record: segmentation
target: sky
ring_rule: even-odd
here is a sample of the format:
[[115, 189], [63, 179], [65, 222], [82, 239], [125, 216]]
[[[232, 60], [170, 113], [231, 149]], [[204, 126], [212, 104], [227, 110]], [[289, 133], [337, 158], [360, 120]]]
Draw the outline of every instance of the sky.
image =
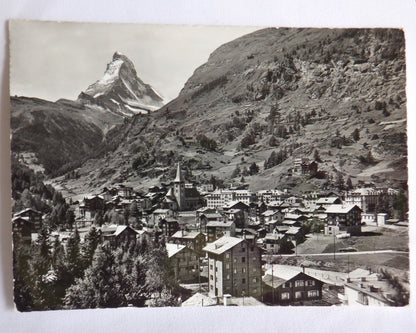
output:
[[156, 25], [93, 23], [82, 23], [31, 21], [18, 21], [10, 22], [10, 95], [34, 97], [55, 101], [61, 98], [74, 99], [91, 84], [100, 79], [103, 75], [107, 65], [112, 59], [113, 53], [117, 51], [127, 56], [134, 64], [138, 75], [144, 82], [149, 84], [164, 97], [166, 102], [176, 97], [195, 69], [207, 61], [209, 56], [216, 48], [229, 41], [261, 28], [258, 27], [231, 27]]

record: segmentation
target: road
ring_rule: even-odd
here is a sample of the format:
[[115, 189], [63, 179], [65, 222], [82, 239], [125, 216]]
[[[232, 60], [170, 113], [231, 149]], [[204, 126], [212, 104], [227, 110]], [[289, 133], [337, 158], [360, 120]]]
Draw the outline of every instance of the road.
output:
[[[408, 254], [409, 253], [405, 251], [391, 250], [376, 250], [374, 251], [369, 251], [347, 252], [335, 252], [336, 257], [337, 256], [342, 255], [356, 255], [369, 254], [390, 253], [404, 254]], [[307, 256], [334, 256], [334, 255], [333, 251], [329, 253], [310, 253], [294, 254], [276, 254], [270, 256], [274, 257], [286, 257]], [[269, 255], [268, 254], [267, 255], [263, 255], [266, 259]]]

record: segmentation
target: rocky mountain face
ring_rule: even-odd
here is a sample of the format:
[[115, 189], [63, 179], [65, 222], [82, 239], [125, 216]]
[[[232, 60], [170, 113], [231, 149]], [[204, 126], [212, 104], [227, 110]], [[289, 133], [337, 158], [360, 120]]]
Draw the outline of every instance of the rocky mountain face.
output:
[[116, 52], [102, 79], [89, 86], [76, 101], [62, 99], [52, 102], [36, 98], [22, 97], [11, 97], [11, 129], [12, 135], [11, 144], [12, 152], [20, 154], [22, 158], [28, 156], [26, 163], [33, 168], [41, 167], [48, 175], [55, 176], [70, 171], [79, 166], [87, 159], [99, 156], [102, 152], [107, 150], [106, 137], [109, 131], [123, 124], [126, 118], [138, 113], [146, 113], [157, 108], [162, 105], [162, 99], [151, 87], [138, 78], [133, 64], [127, 57]]
[[[230, 42], [220, 47], [211, 54], [207, 62], [195, 70], [176, 99], [149, 115], [136, 115], [116, 131], [111, 131], [107, 136], [109, 152], [103, 159], [89, 161], [79, 170], [80, 178], [64, 184], [75, 193], [117, 182], [124, 182], [140, 187], [147, 187], [171, 179], [175, 162], [181, 160], [190, 180], [207, 181], [213, 178], [236, 183], [247, 182], [252, 190], [272, 188], [290, 188], [294, 191], [304, 191], [340, 185], [349, 178], [354, 185], [360, 182], [371, 182], [379, 186], [407, 187], [406, 109], [404, 39], [403, 31], [394, 29], [263, 29]], [[296, 158], [307, 158], [318, 162], [319, 175], [315, 177], [295, 176], [291, 171]], [[250, 168], [255, 163], [259, 168]]]
[[99, 80], [89, 86], [85, 91], [79, 94], [78, 101], [86, 105], [93, 105], [98, 106], [120, 115], [130, 117], [135, 114], [153, 111], [163, 106], [163, 98], [149, 85], [144, 83], [137, 75], [134, 65], [125, 55], [115, 52], [112, 61], [108, 64], [103, 77]]

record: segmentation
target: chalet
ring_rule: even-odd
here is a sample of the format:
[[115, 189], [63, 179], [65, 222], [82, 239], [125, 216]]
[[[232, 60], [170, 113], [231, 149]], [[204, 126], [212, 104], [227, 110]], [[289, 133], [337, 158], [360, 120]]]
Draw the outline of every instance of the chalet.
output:
[[223, 297], [226, 293], [235, 296], [252, 296], [258, 299], [261, 295], [261, 278], [262, 274], [261, 261], [261, 250], [257, 246], [250, 243], [246, 239], [225, 236], [207, 245], [204, 249], [207, 253], [208, 257], [209, 297]]
[[133, 197], [133, 188], [128, 186], [127, 186], [120, 184], [117, 190], [117, 195], [122, 198], [126, 198], [128, 199]]
[[17, 216], [12, 219], [12, 222], [13, 240], [15, 244], [19, 241], [30, 244], [31, 242], [31, 233], [35, 231], [35, 224], [29, 221], [29, 217], [25, 217]]
[[223, 212], [227, 221], [231, 221], [235, 223], [236, 225], [236, 227], [240, 227], [241, 228], [245, 226], [246, 226], [246, 221], [247, 217], [244, 211], [240, 209], [229, 209]]
[[219, 238], [223, 236], [235, 236], [235, 227], [236, 229], [235, 223], [231, 221], [226, 222], [214, 221], [210, 221], [212, 222], [208, 222], [206, 226], [207, 230], [207, 242], [209, 243], [213, 242]]
[[199, 216], [197, 218], [201, 233], [202, 232], [207, 232], [207, 231], [206, 227], [209, 222], [216, 221], [222, 222], [224, 221], [224, 217], [219, 213], [215, 212], [205, 212], [201, 214], [199, 214]]
[[168, 218], [172, 218], [174, 215], [174, 211], [169, 209], [159, 209], [161, 208], [154, 210], [151, 215], [151, 220], [153, 224], [153, 225], [157, 225], [162, 219]]
[[164, 219], [160, 220], [159, 225], [158, 225], [161, 230], [163, 236], [167, 239], [171, 237], [174, 234], [180, 229], [179, 223], [176, 219], [170, 218], [162, 218]]
[[298, 242], [298, 243], [303, 240], [305, 235], [304, 230], [302, 227], [289, 227], [289, 228], [284, 234], [285, 238], [293, 242], [294, 241]]
[[273, 270], [269, 269], [263, 278], [263, 293], [265, 301], [271, 304], [294, 304], [306, 301], [318, 300], [322, 298], [322, 290], [323, 282], [302, 272], [288, 268], [282, 268]]
[[122, 243], [127, 242], [135, 242], [137, 238], [141, 233], [135, 230], [129, 226], [123, 225], [119, 225], [115, 226], [110, 226], [101, 228], [101, 233], [103, 240], [108, 240], [112, 246], [116, 246]]
[[39, 231], [41, 229], [42, 225], [42, 213], [34, 209], [30, 208], [26, 208], [14, 214], [14, 217], [19, 217], [27, 219], [30, 223], [32, 223], [34, 229], [31, 230]]
[[282, 222], [284, 214], [282, 212], [275, 210], [271, 210], [269, 209], [267, 210], [261, 214], [261, 217], [265, 224], [266, 223], [272, 221]]
[[166, 243], [166, 247], [170, 264], [173, 269], [175, 279], [180, 282], [197, 282], [199, 275], [199, 257], [198, 253], [184, 245], [178, 244]]
[[316, 205], [320, 206], [327, 207], [331, 205], [338, 204], [342, 204], [342, 202], [340, 198], [338, 197], [321, 197], [316, 201]]
[[105, 202], [103, 197], [96, 195], [95, 196], [89, 197], [85, 197], [79, 206], [79, 214], [81, 219], [89, 221], [93, 219], [95, 215], [98, 211], [103, 211], [105, 208]]
[[199, 255], [203, 253], [202, 249], [205, 247], [206, 243], [205, 235], [200, 232], [196, 231], [189, 231], [179, 230], [171, 236], [170, 241], [171, 243], [184, 245], [193, 250], [197, 252]]
[[284, 235], [279, 233], [268, 233], [263, 239], [263, 246], [266, 252], [267, 253], [272, 254], [276, 254], [279, 252], [280, 248], [281, 240], [283, 239]]
[[346, 232], [352, 235], [361, 233], [361, 214], [362, 210], [356, 205], [351, 206], [337, 205], [332, 205], [327, 207], [326, 211], [327, 217], [327, 226], [325, 226], [325, 235], [335, 235], [341, 232]]

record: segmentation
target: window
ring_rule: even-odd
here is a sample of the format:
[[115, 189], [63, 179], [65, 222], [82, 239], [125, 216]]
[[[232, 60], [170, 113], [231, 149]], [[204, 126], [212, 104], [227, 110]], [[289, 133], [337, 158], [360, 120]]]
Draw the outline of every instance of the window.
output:
[[247, 258], [243, 257], [242, 258], [242, 263], [245, 263], [245, 259]]
[[230, 268], [230, 264], [228, 262], [226, 265], [226, 269], [229, 269]]
[[313, 280], [307, 280], [309, 281], [305, 281], [307, 282], [306, 285], [309, 286], [315, 286], [315, 281]]
[[227, 281], [228, 280], [230, 280], [230, 275], [228, 273], [226, 276]]
[[255, 261], [258, 259], [255, 257], [254, 256], [252, 260]]
[[296, 281], [295, 282], [295, 287], [300, 287], [304, 286], [304, 281], [302, 280], [298, 280]]
[[308, 298], [317, 297], [319, 297], [319, 290], [312, 290], [308, 291]]
[[234, 263], [237, 263], [237, 258], [234, 258]]
[[234, 274], [237, 274], [237, 269], [234, 269]]
[[285, 292], [281, 294], [281, 299], [284, 300], [288, 300], [290, 299], [290, 295], [289, 292]]
[[296, 291], [295, 294], [295, 298], [298, 299], [302, 298], [302, 292], [300, 291]]
[[210, 270], [213, 270], [213, 266], [214, 265], [210, 264]]
[[257, 269], [255, 268], [253, 268], [253, 272], [257, 272]]
[[244, 266], [242, 269], [242, 273], [246, 273], [246, 268]]
[[210, 275], [210, 280], [213, 280], [213, 275]]
[[243, 246], [241, 249], [241, 252], [245, 252], [245, 248]]
[[245, 284], [246, 283], [246, 279], [244, 277], [242, 280], [242, 284]]
[[252, 252], [254, 251], [254, 247], [252, 245], [250, 248], [251, 253]]
[[257, 283], [257, 278], [255, 278], [257, 277], [253, 278], [253, 283]]
[[210, 289], [213, 290], [213, 285], [210, 285]]
[[226, 259], [229, 259], [230, 257], [230, 253], [226, 253], [225, 256]]

